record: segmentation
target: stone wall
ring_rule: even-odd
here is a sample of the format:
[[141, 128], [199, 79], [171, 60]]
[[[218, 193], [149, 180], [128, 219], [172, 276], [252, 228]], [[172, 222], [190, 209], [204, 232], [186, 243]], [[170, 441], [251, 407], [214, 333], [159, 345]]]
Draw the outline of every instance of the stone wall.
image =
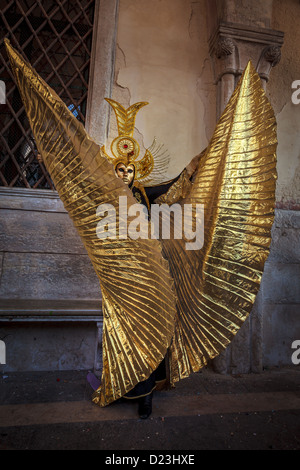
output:
[[292, 365], [291, 356], [293, 352], [292, 342], [300, 338], [300, 323], [299, 319], [300, 311], [300, 245], [299, 241], [300, 217], [300, 212], [278, 209], [275, 212], [275, 219], [272, 229], [272, 239], [269, 257], [266, 261], [260, 289], [251, 313], [249, 317], [225, 352], [220, 355], [213, 363], [213, 368], [220, 373], [229, 373], [236, 374], [252, 372], [260, 372], [266, 367]]
[[[205, 0], [194, 2], [183, 0], [137, 0], [121, 0], [119, 6], [119, 17], [116, 47], [116, 57], [114, 81], [112, 89], [112, 98], [120, 102], [126, 107], [138, 101], [148, 101], [150, 104], [137, 113], [135, 137], [143, 149], [150, 146], [155, 136], [172, 158], [169, 171], [169, 178], [177, 176], [193, 157], [205, 148], [213, 132], [216, 120], [216, 98], [213, 74], [210, 63], [209, 47], [207, 37]], [[107, 148], [117, 133], [115, 120], [112, 115]]]
[[276, 216], [272, 231], [272, 241], [270, 254], [265, 269], [262, 285], [262, 309], [263, 329], [262, 358], [264, 366], [291, 364], [292, 346], [293, 341], [300, 339], [300, 247], [299, 239], [300, 229], [300, 211], [276, 209]]
[[284, 42], [281, 53], [281, 60], [272, 72], [268, 85], [267, 94], [274, 108], [277, 120], [278, 140], [278, 163], [277, 167], [278, 175], [277, 189], [276, 193], [277, 207], [282, 209], [291, 210], [300, 210], [300, 104], [294, 104], [292, 101], [292, 83], [296, 80], [300, 80], [300, 57], [299, 52], [300, 34], [299, 25], [300, 3], [293, 0], [288, 0], [283, 2], [279, 0], [274, 0], [272, 14], [272, 27], [277, 28], [283, 31], [285, 36]]
[[0, 188], [0, 258], [1, 262], [0, 275], [0, 338], [5, 341], [7, 356], [5, 370], [24, 370], [93, 368], [98, 330], [97, 325], [101, 320], [101, 294], [98, 279], [79, 237], [56, 192], [45, 190], [41, 190]]
[[2, 301], [11, 299], [20, 301], [39, 300], [47, 301], [49, 310], [53, 310], [51, 302], [60, 300], [70, 302], [79, 300], [100, 299], [99, 283], [86, 251], [75, 229], [56, 192], [45, 190], [18, 189], [13, 191], [8, 188], [2, 188], [0, 202], [1, 206], [0, 233], [1, 259], [1, 274], [0, 297]]

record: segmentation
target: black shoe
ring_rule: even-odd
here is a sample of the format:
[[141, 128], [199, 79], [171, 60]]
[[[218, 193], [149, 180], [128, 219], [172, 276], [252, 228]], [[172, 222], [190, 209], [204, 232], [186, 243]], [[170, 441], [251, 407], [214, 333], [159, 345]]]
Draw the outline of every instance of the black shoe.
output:
[[138, 408], [138, 412], [141, 419], [146, 419], [151, 415], [152, 411], [152, 399], [153, 393], [150, 394], [143, 397], [139, 398], [138, 403], [139, 403]]

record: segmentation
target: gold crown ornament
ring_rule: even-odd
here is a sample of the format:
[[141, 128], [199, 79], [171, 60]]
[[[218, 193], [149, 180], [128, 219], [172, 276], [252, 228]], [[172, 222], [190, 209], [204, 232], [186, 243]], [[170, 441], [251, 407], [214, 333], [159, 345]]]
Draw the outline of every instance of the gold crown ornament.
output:
[[135, 180], [141, 182], [150, 186], [162, 183], [165, 177], [165, 173], [168, 167], [169, 159], [165, 151], [162, 152], [162, 146], [157, 146], [155, 138], [152, 144], [145, 152], [143, 158], [138, 158], [140, 153], [140, 147], [138, 143], [133, 137], [136, 116], [138, 111], [149, 102], [138, 102], [125, 109], [120, 103], [108, 98], [104, 99], [111, 105], [114, 110], [117, 122], [118, 132], [119, 135], [112, 141], [110, 148], [113, 156], [107, 155], [104, 144], [101, 148], [103, 155], [116, 167], [119, 163], [123, 163], [127, 166], [131, 163], [135, 168]]

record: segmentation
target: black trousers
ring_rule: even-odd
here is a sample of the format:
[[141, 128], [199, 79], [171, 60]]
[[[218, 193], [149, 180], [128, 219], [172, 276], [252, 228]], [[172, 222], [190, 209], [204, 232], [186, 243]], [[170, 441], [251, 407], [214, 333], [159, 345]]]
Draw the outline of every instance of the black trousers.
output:
[[133, 399], [148, 395], [153, 391], [157, 383], [161, 381], [166, 379], [166, 370], [165, 359], [159, 364], [156, 370], [152, 372], [148, 379], [140, 382], [130, 391], [124, 396], [124, 398]]

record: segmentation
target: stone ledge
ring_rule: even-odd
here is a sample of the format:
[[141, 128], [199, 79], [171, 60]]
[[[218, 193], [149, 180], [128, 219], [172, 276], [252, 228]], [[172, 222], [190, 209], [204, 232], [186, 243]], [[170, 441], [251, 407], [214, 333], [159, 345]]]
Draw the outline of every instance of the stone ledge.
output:
[[0, 316], [0, 321], [46, 321], [59, 321], [63, 320], [76, 321], [102, 321], [102, 312], [101, 303], [98, 299], [94, 300], [68, 299], [64, 300], [23, 299], [1, 299]]
[[58, 195], [57, 191], [49, 190], [45, 189], [43, 190], [27, 188], [12, 188], [0, 187], [0, 209], [9, 209], [34, 211], [45, 212], [61, 212], [66, 213], [63, 204]]

